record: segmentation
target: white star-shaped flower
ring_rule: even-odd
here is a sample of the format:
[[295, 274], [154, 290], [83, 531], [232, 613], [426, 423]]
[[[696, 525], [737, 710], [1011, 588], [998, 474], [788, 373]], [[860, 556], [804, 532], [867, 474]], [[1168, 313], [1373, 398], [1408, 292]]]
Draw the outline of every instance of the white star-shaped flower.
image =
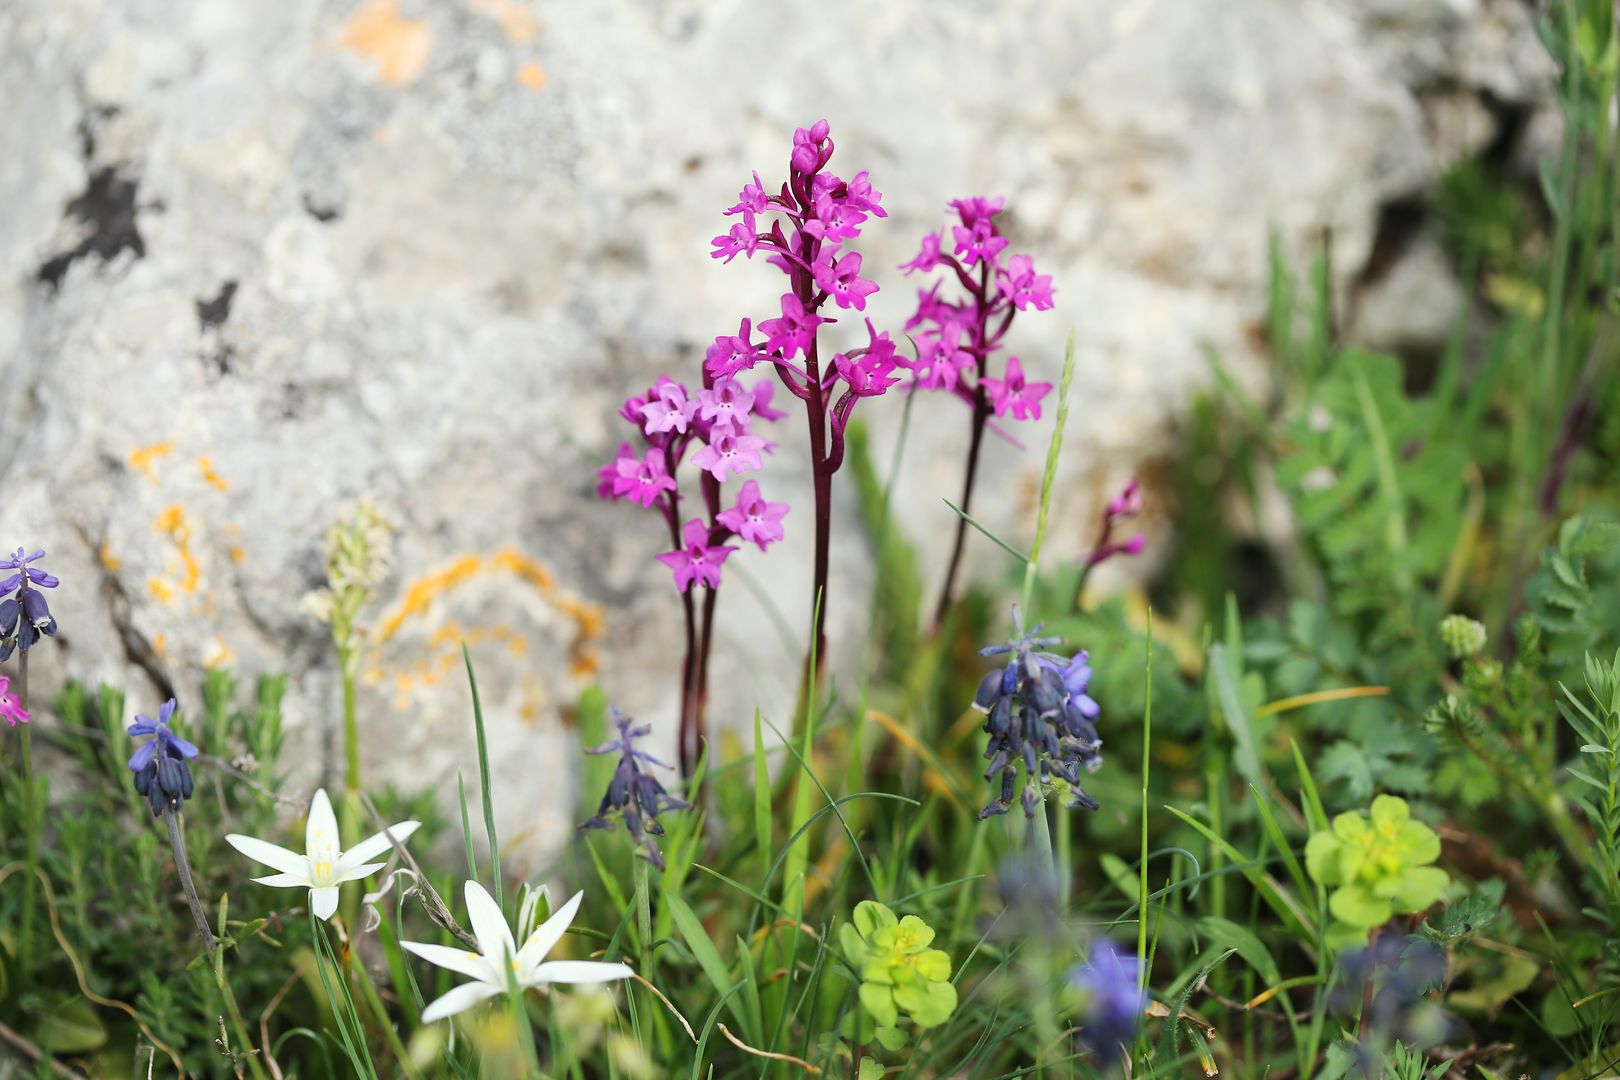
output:
[[[337, 910], [340, 884], [369, 876], [384, 866], [385, 862], [369, 862], [392, 847], [387, 833], [376, 833], [346, 851], [341, 849], [338, 825], [328, 796], [324, 789], [318, 789], [313, 797], [306, 825], [306, 854], [300, 854], [260, 839], [238, 834], [227, 834], [226, 841], [243, 854], [278, 871], [273, 875], [252, 879], [257, 883], [274, 887], [310, 889], [310, 906], [319, 919], [326, 920]], [[419, 822], [412, 820], [391, 825], [387, 831], [401, 843], [419, 827]]]
[[545, 961], [545, 956], [553, 949], [573, 920], [582, 899], [582, 892], [576, 894], [533, 932], [519, 949], [497, 903], [479, 883], [467, 880], [464, 893], [472, 931], [479, 944], [478, 953], [440, 945], [405, 941], [399, 943], [407, 950], [429, 962], [475, 980], [456, 987], [427, 1006], [421, 1018], [425, 1024], [448, 1017], [505, 992], [514, 982], [521, 990], [555, 983], [592, 984], [627, 978], [634, 973], [625, 964], [588, 961]]

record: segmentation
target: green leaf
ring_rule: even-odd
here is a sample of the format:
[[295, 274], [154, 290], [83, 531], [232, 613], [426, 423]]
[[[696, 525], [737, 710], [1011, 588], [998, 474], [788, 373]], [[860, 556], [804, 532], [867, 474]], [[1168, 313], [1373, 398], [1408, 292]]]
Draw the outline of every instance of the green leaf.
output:
[[1239, 695], [1237, 676], [1223, 645], [1214, 643], [1209, 650], [1210, 667], [1214, 676], [1223, 718], [1234, 739], [1235, 745], [1234, 761], [1241, 776], [1256, 788], [1266, 789], [1266, 780], [1259, 760], [1252, 727], [1252, 720]]
[[1365, 886], [1359, 883], [1352, 883], [1341, 886], [1333, 892], [1329, 899], [1329, 908], [1336, 919], [1347, 924], [1363, 928], [1369, 928], [1380, 925], [1389, 919], [1393, 913], [1393, 907], [1390, 901], [1377, 896]]
[[859, 1065], [858, 1074], [858, 1080], [881, 1080], [886, 1071], [883, 1066], [870, 1057], [863, 1057]]
[[666, 899], [676, 927], [715, 991], [725, 999], [726, 1005], [752, 1042], [760, 1042], [759, 1033], [753, 1029], [752, 1017], [741, 1001], [730, 995], [734, 985], [727, 966], [696, 915], [681, 896], [669, 895]]
[[865, 981], [859, 988], [859, 999], [869, 1014], [882, 1026], [894, 1026], [898, 1020], [898, 1013], [892, 990], [888, 987]]
[[1281, 975], [1275, 960], [1259, 937], [1246, 927], [1221, 917], [1207, 916], [1197, 922], [1199, 931], [1217, 946], [1225, 949], [1234, 950], [1269, 983], [1281, 982]]
[[81, 999], [72, 999], [54, 1008], [42, 1018], [37, 1028], [34, 1041], [45, 1051], [58, 1054], [81, 1054], [97, 1049], [107, 1042], [108, 1034], [103, 1024], [87, 1002]]
[[853, 917], [855, 925], [862, 937], [869, 939], [878, 928], [897, 926], [899, 921], [893, 911], [885, 905], [875, 901], [867, 900], [856, 904]]
[[896, 1052], [902, 1049], [908, 1041], [905, 1032], [897, 1026], [883, 1026], [876, 1029], [874, 1033], [876, 1040], [886, 1049], [892, 1052]]
[[1132, 902], [1138, 902], [1140, 898], [1140, 885], [1137, 873], [1121, 858], [1114, 854], [1105, 852], [1098, 856], [1099, 865], [1110, 882]]

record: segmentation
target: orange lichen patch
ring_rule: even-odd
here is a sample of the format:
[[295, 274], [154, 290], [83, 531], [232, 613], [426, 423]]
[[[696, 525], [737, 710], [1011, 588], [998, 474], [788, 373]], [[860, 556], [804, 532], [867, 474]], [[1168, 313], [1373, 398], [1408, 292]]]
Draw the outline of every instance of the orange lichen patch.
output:
[[418, 579], [407, 586], [404, 597], [393, 613], [384, 619], [376, 635], [376, 641], [379, 645], [391, 639], [408, 619], [424, 613], [435, 599], [474, 576], [481, 569], [482, 559], [477, 555], [468, 555], [459, 559], [449, 567]]
[[191, 548], [191, 527], [181, 506], [176, 504], [165, 509], [154, 522], [154, 530], [169, 537], [177, 549], [181, 571], [179, 588], [189, 594], [196, 593], [201, 576], [200, 565]]
[[102, 567], [110, 573], [116, 573], [123, 567], [123, 561], [112, 554], [106, 539], [102, 539], [98, 547], [98, 559]]
[[164, 441], [132, 450], [129, 456], [129, 463], [131, 467], [155, 482], [157, 480], [156, 467], [157, 460], [173, 452], [177, 445], [172, 441]]
[[426, 21], [406, 19], [399, 12], [398, 0], [370, 0], [354, 12], [343, 26], [338, 38], [339, 45], [374, 64], [379, 80], [388, 85], [403, 86], [415, 80], [424, 68], [432, 46], [432, 33]]
[[165, 633], [159, 632], [153, 639], [152, 643], [154, 651], [161, 657], [166, 657], [167, 653], [167, 642]]
[[175, 588], [168, 580], [152, 575], [147, 582], [149, 590], [155, 599], [164, 604], [172, 603], [175, 597]]
[[472, 6], [475, 10], [497, 22], [508, 39], [516, 44], [528, 44], [538, 36], [540, 28], [539, 19], [531, 9], [517, 0], [472, 0]]
[[245, 560], [245, 549], [238, 545], [233, 545], [227, 548], [228, 556], [233, 563], [240, 564]]
[[216, 635], [212, 642], [208, 653], [204, 660], [205, 667], [213, 668], [228, 664], [234, 657], [233, 652], [220, 637]]
[[197, 465], [205, 482], [222, 492], [227, 492], [231, 489], [229, 482], [217, 472], [209, 456], [198, 456]]
[[522, 86], [531, 91], [537, 91], [543, 88], [548, 80], [543, 68], [536, 62], [531, 61], [522, 65], [516, 73], [516, 80]]

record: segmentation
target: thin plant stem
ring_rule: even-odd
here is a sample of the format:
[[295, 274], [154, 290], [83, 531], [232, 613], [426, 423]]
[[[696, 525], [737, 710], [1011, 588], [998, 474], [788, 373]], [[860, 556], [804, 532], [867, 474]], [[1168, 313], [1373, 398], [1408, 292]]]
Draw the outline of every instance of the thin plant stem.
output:
[[[990, 314], [987, 296], [989, 285], [989, 264], [986, 260], [982, 266], [978, 287], [970, 290], [974, 295], [975, 315], [973, 349], [976, 359], [976, 374], [968, 453], [961, 500], [962, 515], [970, 512], [985, 429], [991, 413], [987, 395], [983, 384], [988, 372], [988, 358], [992, 347], [986, 338], [986, 325]], [[950, 607], [965, 548], [967, 522], [959, 516], [951, 555], [935, 610], [934, 623], [936, 631], [943, 623]], [[964, 284], [971, 283], [964, 275]]]
[[1146, 992], [1149, 976], [1145, 960], [1147, 943], [1147, 914], [1149, 841], [1148, 822], [1152, 701], [1153, 631], [1152, 610], [1150, 605], [1147, 610], [1146, 643], [1145, 703], [1142, 742], [1140, 864], [1140, 897], [1138, 927], [1138, 956], [1144, 959], [1141, 969], [1141, 988]]
[[[39, 852], [39, 821], [36, 812], [36, 789], [33, 766], [30, 725], [24, 724], [21, 731], [22, 784], [25, 860], [28, 872], [23, 885], [23, 903], [19, 944], [19, 971], [23, 980], [27, 980], [32, 971], [31, 956], [36, 904], [36, 883]], [[19, 650], [18, 695], [20, 707], [28, 712], [28, 650]]]
[[176, 863], [176, 867], [198, 935], [202, 942], [205, 952], [212, 956], [218, 946], [208, 923], [206, 912], [197, 894], [185, 847], [184, 839], [178, 811], [168, 805], [162, 814]]

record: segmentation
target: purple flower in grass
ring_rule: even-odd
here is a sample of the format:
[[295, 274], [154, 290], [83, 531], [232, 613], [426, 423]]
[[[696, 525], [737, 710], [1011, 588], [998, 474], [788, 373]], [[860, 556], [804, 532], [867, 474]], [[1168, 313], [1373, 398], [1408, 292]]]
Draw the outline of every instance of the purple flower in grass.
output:
[[651, 725], [633, 726], [634, 721], [615, 707], [610, 711], [618, 733], [615, 739], [584, 751], [589, 755], [619, 754], [619, 761], [595, 816], [579, 825], [580, 829], [611, 829], [622, 819], [639, 855], [660, 869], [665, 867], [656, 838], [665, 834], [657, 816], [665, 811], [689, 809], [690, 804], [668, 793], [649, 769], [670, 767], [652, 755], [635, 747], [635, 741], [651, 732]]
[[1087, 567], [1093, 566], [1117, 555], [1138, 555], [1145, 549], [1145, 535], [1137, 533], [1124, 540], [1114, 540], [1114, 531], [1118, 524], [1141, 513], [1145, 504], [1137, 479], [1130, 479], [1119, 494], [1108, 503], [1103, 513], [1097, 538], [1091, 551], [1084, 562]]
[[751, 479], [742, 484], [736, 505], [716, 515], [718, 522], [746, 541], [755, 543], [764, 551], [770, 542], [781, 540], [785, 532], [781, 522], [790, 509], [787, 504], [767, 502], [762, 496], [757, 482]]
[[1013, 801], [1020, 767], [1026, 781], [1021, 801], [1027, 817], [1033, 817], [1049, 781], [1062, 780], [1067, 786], [1071, 808], [1097, 809], [1099, 804], [1081, 787], [1081, 771], [1093, 771], [1101, 765], [1100, 740], [1095, 723], [1101, 709], [1088, 693], [1091, 670], [1086, 652], [1066, 656], [1050, 651], [1062, 639], [1039, 636], [1039, 625], [1023, 634], [1014, 608], [1015, 636], [1005, 645], [984, 648], [981, 655], [1008, 655], [1007, 665], [984, 676], [972, 706], [987, 717], [983, 729], [990, 737], [983, 756], [990, 762], [984, 779], [999, 784], [999, 794], [979, 813], [981, 818], [1008, 812]]
[[1104, 1064], [1110, 1064], [1119, 1059], [1124, 1049], [1135, 1037], [1149, 1000], [1142, 987], [1142, 961], [1133, 954], [1120, 949], [1110, 940], [1103, 938], [1094, 943], [1088, 963], [1072, 970], [1067, 981], [1082, 995], [1080, 1040], [1090, 1047]]
[[14, 728], [20, 723], [27, 724], [30, 720], [30, 715], [22, 706], [20, 701], [16, 695], [10, 691], [8, 678], [0, 675], [0, 717], [7, 721], [9, 727]]
[[676, 588], [684, 593], [695, 583], [701, 583], [712, 589], [719, 586], [721, 578], [721, 564], [737, 549], [732, 546], [710, 544], [709, 537], [710, 529], [701, 519], [691, 519], [686, 523], [682, 534], [684, 546], [679, 550], [658, 554], [655, 558], [673, 570]]
[[134, 786], [139, 793], [147, 798], [155, 817], [167, 810], [177, 811], [193, 791], [193, 779], [187, 762], [197, 757], [199, 752], [195, 745], [171, 731], [169, 724], [177, 703], [171, 698], [161, 706], [157, 720], [140, 714], [127, 730], [132, 737], [151, 736], [151, 740], [138, 747], [128, 760], [129, 767], [134, 774]]
[[44, 550], [28, 553], [20, 546], [10, 557], [0, 561], [0, 570], [14, 571], [0, 582], [0, 594], [12, 593], [0, 601], [0, 661], [8, 659], [15, 650], [27, 651], [43, 636], [55, 636], [57, 624], [44, 595], [38, 590], [58, 587], [60, 580], [40, 568], [28, 565], [44, 557]]

